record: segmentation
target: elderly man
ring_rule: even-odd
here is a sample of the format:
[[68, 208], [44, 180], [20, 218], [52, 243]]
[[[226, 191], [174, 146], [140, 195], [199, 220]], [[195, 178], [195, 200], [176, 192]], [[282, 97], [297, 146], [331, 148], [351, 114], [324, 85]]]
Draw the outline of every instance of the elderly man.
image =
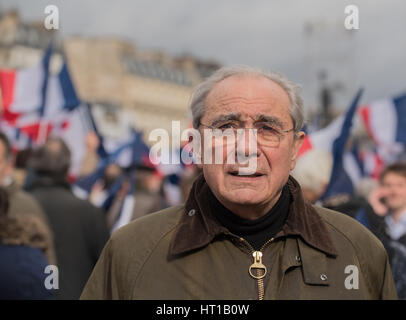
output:
[[[206, 129], [245, 131], [253, 129], [256, 146], [236, 148], [235, 153], [242, 152], [247, 158], [256, 160], [254, 172], [246, 173], [243, 164], [233, 164], [229, 160], [230, 154], [226, 152], [222, 163], [202, 163], [203, 174], [196, 179], [185, 205], [174, 207], [137, 219], [113, 234], [105, 248], [82, 294], [81, 299], [396, 299], [396, 294], [386, 253], [382, 245], [368, 230], [352, 219], [342, 214], [313, 206], [304, 200], [300, 187], [290, 174], [295, 165], [297, 154], [302, 144], [304, 133], [300, 131], [303, 123], [303, 105], [296, 86], [279, 74], [268, 74], [246, 67], [221, 68], [198, 87], [191, 101], [194, 127], [202, 133]], [[237, 144], [248, 141], [246, 137], [237, 140]], [[210, 140], [215, 147], [216, 136]], [[202, 139], [202, 144], [211, 145]]]

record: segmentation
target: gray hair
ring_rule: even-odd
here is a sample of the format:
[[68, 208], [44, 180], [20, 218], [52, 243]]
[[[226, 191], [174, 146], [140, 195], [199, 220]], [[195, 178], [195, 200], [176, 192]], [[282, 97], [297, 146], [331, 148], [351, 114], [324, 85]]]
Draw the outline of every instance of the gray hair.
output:
[[290, 110], [289, 110], [294, 126], [295, 133], [299, 132], [303, 127], [304, 121], [303, 98], [300, 95], [300, 87], [289, 80], [284, 76], [275, 72], [271, 72], [267, 73], [259, 69], [246, 66], [232, 66], [230, 67], [225, 67], [221, 68], [215, 72], [197, 87], [194, 91], [189, 106], [191, 110], [193, 119], [193, 126], [196, 130], [200, 125], [200, 121], [204, 114], [206, 98], [215, 85], [228, 77], [242, 75], [248, 75], [260, 77], [264, 77], [276, 83], [282, 87], [288, 95], [290, 102]]

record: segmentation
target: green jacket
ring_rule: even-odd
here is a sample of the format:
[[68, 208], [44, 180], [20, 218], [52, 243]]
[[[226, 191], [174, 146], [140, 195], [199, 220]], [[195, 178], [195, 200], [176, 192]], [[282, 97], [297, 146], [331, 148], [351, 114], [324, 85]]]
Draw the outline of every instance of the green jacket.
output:
[[289, 178], [288, 185], [293, 198], [287, 220], [281, 231], [261, 249], [262, 257], [250, 247], [247, 241], [232, 234], [214, 219], [208, 199], [208, 186], [202, 175], [196, 181], [185, 205], [174, 207], [137, 219], [115, 232], [107, 244], [82, 294], [81, 299], [266, 299], [396, 299], [397, 297], [385, 249], [375, 236], [355, 220], [343, 214], [311, 205], [304, 200], [299, 186], [293, 178]]

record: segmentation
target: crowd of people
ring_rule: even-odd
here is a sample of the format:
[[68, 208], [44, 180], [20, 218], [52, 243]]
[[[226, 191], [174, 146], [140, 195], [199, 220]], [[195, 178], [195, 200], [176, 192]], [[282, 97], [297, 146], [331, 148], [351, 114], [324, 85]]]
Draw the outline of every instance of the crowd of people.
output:
[[[112, 204], [107, 212], [100, 207], [100, 200], [103, 196], [103, 191], [108, 190], [123, 169], [114, 163], [107, 166], [102, 176], [94, 185], [88, 200], [81, 199], [74, 194], [69, 176], [70, 158], [70, 150], [61, 138], [51, 138], [43, 145], [32, 150], [24, 150], [15, 154], [6, 135], [0, 132], [0, 262], [0, 299], [78, 299], [98, 259], [100, 254], [110, 235], [125, 191], [121, 190], [116, 194]], [[134, 206], [131, 220], [161, 209], [167, 206], [162, 187], [163, 180], [152, 167], [145, 165], [138, 165], [134, 193], [138, 206]], [[53, 286], [46, 288], [44, 284], [47, 276], [46, 268], [49, 264], [57, 267], [57, 279]], [[97, 161], [88, 160], [98, 156], [89, 152], [84, 159], [82, 175], [88, 175], [97, 165]], [[127, 187], [123, 183], [122, 190]]]
[[[0, 261], [0, 299], [78, 299], [109, 237], [123, 197], [123, 192], [118, 193], [108, 212], [100, 208], [100, 201], [104, 191], [108, 189], [118, 177], [122, 169], [116, 164], [108, 165], [102, 178], [93, 188], [88, 200], [79, 199], [72, 191], [68, 178], [70, 151], [61, 139], [50, 139], [42, 146], [34, 150], [19, 152], [16, 158], [6, 135], [0, 133]], [[308, 201], [349, 215], [371, 230], [383, 243], [387, 251], [399, 298], [406, 299], [406, 163], [395, 163], [387, 167], [382, 173], [379, 181], [371, 180], [362, 182], [354, 196], [324, 203], [318, 201], [327, 184], [332, 165], [332, 158], [326, 151], [314, 150], [299, 160], [296, 168], [292, 174], [301, 184], [304, 196]], [[162, 191], [162, 179], [149, 165], [142, 165], [137, 168], [134, 196], [137, 202], [131, 220], [162, 209], [169, 206]], [[48, 290], [44, 285], [47, 275], [44, 268], [49, 265], [57, 265], [59, 274], [59, 285]], [[185, 176], [182, 186], [182, 200], [186, 198], [198, 170], [196, 167], [194, 173]]]
[[[334, 268], [342, 269], [344, 261], [331, 259], [339, 252], [346, 259], [351, 260], [369, 274], [363, 275], [377, 290], [363, 290], [360, 296], [372, 298], [393, 298], [392, 274], [399, 299], [406, 299], [406, 162], [392, 163], [383, 170], [378, 180], [367, 179], [355, 187], [355, 193], [324, 201], [320, 200], [328, 184], [333, 164], [331, 153], [314, 149], [296, 160], [303, 138], [301, 110], [292, 120], [287, 104], [288, 98], [300, 104], [300, 98], [286, 97], [286, 93], [295, 95], [295, 88], [288, 80], [276, 75], [268, 76], [251, 69], [225, 69], [209, 78], [197, 95], [208, 95], [207, 101], [217, 106], [216, 99], [222, 99], [220, 93], [210, 95], [220, 87], [231, 97], [245, 94], [242, 105], [226, 107], [228, 111], [238, 108], [239, 115], [252, 112], [246, 116], [257, 124], [255, 111], [243, 106], [255, 91], [261, 100], [271, 94], [280, 100], [279, 117], [291, 122], [294, 128], [282, 130], [286, 133], [295, 132], [282, 146], [281, 135], [274, 137], [276, 131], [261, 131], [261, 151], [256, 152], [261, 161], [258, 173], [242, 179], [235, 171], [224, 173], [221, 166], [202, 164], [204, 175], [197, 166], [189, 166], [178, 176], [164, 176], [148, 161], [135, 164], [135, 175], [128, 174], [105, 207], [111, 188], [126, 169], [113, 162], [106, 165], [100, 178], [93, 184], [87, 197], [82, 199], [75, 193], [69, 171], [71, 164], [71, 153], [65, 142], [59, 138], [50, 138], [41, 146], [15, 153], [6, 135], [0, 132], [0, 299], [61, 299], [134, 297], [129, 290], [130, 283], [109, 278], [123, 271], [122, 278], [135, 276], [129, 265], [145, 263], [142, 252], [135, 257], [124, 254], [135, 245], [141, 248], [154, 244], [148, 251], [158, 250], [152, 257], [168, 266], [167, 270], [160, 264], [140, 276], [139, 291], [147, 297], [165, 296], [166, 292], [154, 289], [156, 284], [148, 282], [158, 274], [163, 278], [168, 270], [181, 282], [172, 293], [181, 297], [200, 296], [188, 289], [194, 283], [205, 297], [201, 274], [189, 274], [190, 279], [185, 279], [185, 265], [200, 267], [203, 262], [217, 263], [215, 267], [231, 277], [233, 273], [225, 272], [222, 260], [213, 259], [227, 248], [230, 260], [235, 258], [235, 269], [246, 267], [239, 257], [241, 252], [225, 242], [218, 246], [212, 245], [213, 238], [231, 237], [234, 244], [235, 234], [240, 236], [239, 240], [254, 250], [255, 266], [265, 270], [264, 274], [255, 276], [249, 271], [251, 277], [259, 280], [265, 277], [267, 268], [261, 263], [262, 249], [273, 240], [266, 241], [270, 231], [274, 236], [283, 235], [286, 246], [295, 252], [295, 260], [284, 262], [293, 264], [282, 272], [302, 266], [304, 273], [304, 283], [300, 293], [292, 293], [288, 284], [287, 297], [318, 297], [320, 292], [304, 286], [309, 284], [322, 285], [329, 279], [325, 273], [313, 275], [320, 266], [314, 264], [317, 259]], [[115, 244], [110, 241], [125, 200], [129, 194], [135, 201], [128, 222], [166, 208], [161, 214], [117, 233]], [[214, 107], [203, 112], [198, 105], [204, 98], [198, 96], [191, 100], [195, 127], [200, 128], [202, 118], [204, 123], [224, 121], [224, 115], [215, 118], [221, 110]], [[97, 169], [99, 161], [97, 153], [98, 140], [90, 134], [80, 176], [87, 176]], [[166, 235], [161, 232], [174, 232], [175, 242], [163, 242], [167, 247], [157, 248], [155, 244]], [[225, 125], [240, 128], [242, 119], [237, 118], [233, 112]], [[350, 297], [351, 292], [338, 291], [327, 293], [332, 298]], [[376, 261], [361, 262], [357, 257], [376, 253]], [[250, 186], [244, 193], [232, 189], [241, 182]], [[265, 208], [262, 203], [275, 196], [278, 191], [281, 196]], [[113, 252], [114, 247], [131, 238], [133, 242]], [[210, 297], [229, 293], [209, 289]], [[57, 267], [57, 276], [46, 271], [49, 265]], [[376, 241], [359, 223], [369, 229], [381, 242]], [[182, 215], [183, 209], [172, 206], [184, 203], [187, 215]], [[299, 273], [290, 272], [291, 279], [301, 279]], [[293, 246], [291, 240], [297, 241], [297, 235], [305, 240]], [[176, 219], [183, 219], [176, 228], [171, 226]], [[343, 217], [325, 208], [340, 212], [352, 218]], [[254, 218], [245, 214], [261, 210]], [[264, 185], [247, 183], [252, 178]], [[380, 242], [385, 247], [387, 257], [381, 252]], [[193, 254], [197, 248], [203, 248], [199, 256]], [[275, 123], [264, 124], [262, 119], [260, 124], [268, 128]], [[174, 257], [167, 258], [168, 246]], [[277, 151], [268, 151], [278, 142]], [[253, 279], [246, 277], [247, 285]], [[212, 279], [213, 286], [220, 284]], [[255, 199], [256, 204], [247, 207]], [[177, 180], [175, 189], [172, 179]], [[388, 260], [392, 271], [386, 266]], [[272, 118], [263, 114], [263, 119]], [[272, 160], [270, 169], [268, 158]]]
[[[29, 152], [25, 150], [15, 156], [7, 137], [0, 132], [0, 261], [0, 299], [78, 299], [109, 236], [115, 220], [123, 192], [118, 193], [108, 212], [104, 212], [100, 207], [100, 198], [118, 177], [122, 169], [116, 164], [108, 165], [102, 178], [93, 188], [88, 200], [82, 200], [75, 196], [67, 179], [70, 162], [70, 151], [61, 139], [50, 139], [42, 146]], [[324, 203], [318, 201], [327, 184], [332, 165], [332, 158], [326, 151], [314, 150], [299, 160], [293, 175], [301, 184], [304, 196], [308, 201], [349, 215], [371, 230], [383, 243], [387, 251], [399, 298], [406, 298], [406, 163], [395, 163], [387, 167], [382, 173], [379, 181], [372, 180], [364, 181], [358, 186], [356, 195]], [[163, 179], [149, 165], [142, 165], [137, 168], [134, 196], [137, 202], [131, 220], [168, 207], [162, 188]], [[59, 285], [48, 290], [44, 285], [46, 277], [45, 268], [49, 265], [57, 265], [59, 274]], [[198, 170], [196, 167], [192, 174], [185, 175], [182, 187], [182, 200], [186, 198]]]

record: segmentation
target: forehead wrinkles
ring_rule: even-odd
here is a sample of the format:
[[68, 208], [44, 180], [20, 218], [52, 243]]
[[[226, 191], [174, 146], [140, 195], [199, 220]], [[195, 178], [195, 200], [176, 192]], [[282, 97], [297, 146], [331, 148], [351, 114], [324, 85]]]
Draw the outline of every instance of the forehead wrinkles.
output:
[[259, 78], [236, 78], [232, 77], [222, 81], [213, 87], [213, 88], [206, 98], [206, 107], [235, 107], [239, 105], [250, 105], [267, 106], [271, 108], [276, 107], [287, 107], [288, 110], [290, 105], [290, 100], [287, 93], [277, 84], [270, 81]]
[[203, 118], [211, 119], [220, 113], [222, 114], [236, 112], [243, 114], [244, 116], [251, 117], [261, 114], [276, 117], [282, 121], [289, 125], [293, 120], [290, 113], [290, 100], [288, 95], [280, 85], [266, 78], [247, 76], [233, 76], [223, 80], [216, 84], [208, 94], [205, 103], [205, 110]]
[[219, 97], [213, 97], [213, 98], [210, 104], [217, 107], [226, 107], [224, 108], [231, 107], [235, 107], [239, 105], [258, 105], [268, 106], [270, 107], [275, 104], [277, 99], [271, 98], [272, 97], [267, 98], [257, 97], [250, 98], [242, 97], [239, 96], [237, 97], [221, 96]]
[[250, 98], [239, 96], [235, 96], [231, 97], [224, 93], [216, 93], [212, 95], [209, 95], [206, 104], [206, 109], [210, 114], [214, 116], [213, 113], [240, 113], [246, 116], [257, 118], [258, 115], [268, 115], [277, 116], [282, 122], [289, 122], [290, 117], [289, 104], [285, 106], [285, 103], [276, 97], [271, 96], [267, 97], [254, 97]]

